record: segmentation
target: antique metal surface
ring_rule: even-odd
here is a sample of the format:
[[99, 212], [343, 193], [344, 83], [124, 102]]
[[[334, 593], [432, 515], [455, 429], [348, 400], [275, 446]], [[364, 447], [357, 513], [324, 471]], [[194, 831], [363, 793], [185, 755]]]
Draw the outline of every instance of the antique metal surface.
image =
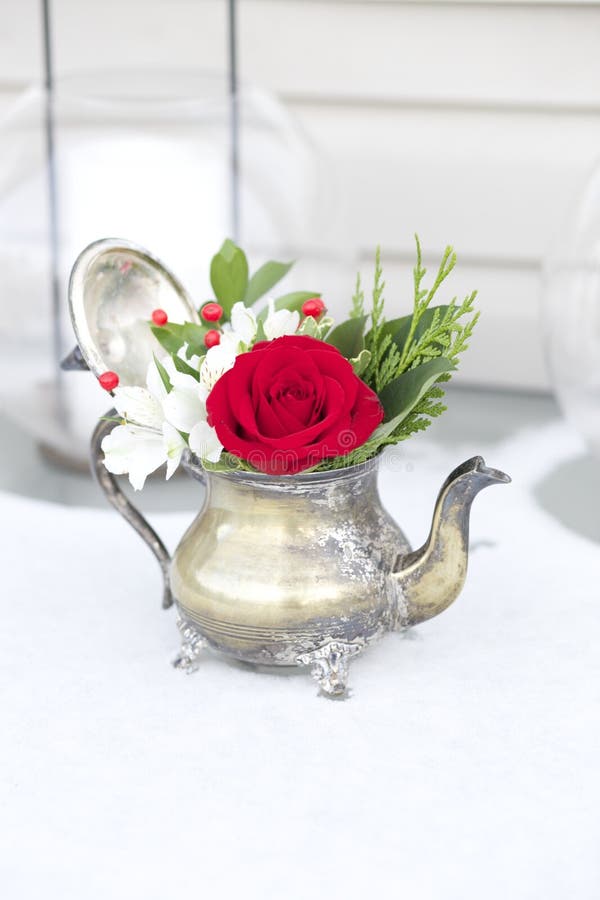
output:
[[155, 532], [122, 493], [114, 477], [103, 467], [100, 443], [113, 424], [102, 421], [97, 428], [92, 443], [93, 466], [97, 480], [112, 504], [147, 542], [160, 563], [165, 580], [164, 607], [176, 601], [183, 646], [174, 666], [188, 672], [195, 670], [199, 654], [205, 647], [254, 664], [307, 666], [325, 694], [338, 695], [345, 691], [349, 659], [390, 630], [405, 628], [438, 614], [453, 602], [462, 587], [467, 569], [469, 516], [473, 498], [487, 485], [510, 482], [506, 474], [487, 467], [481, 457], [473, 457], [453, 471], [443, 486], [436, 502], [430, 536], [419, 551], [412, 552], [404, 534], [381, 505], [377, 487], [378, 458], [346, 469], [281, 477], [244, 472], [206, 472], [190, 453], [184, 457], [184, 467], [196, 479], [206, 484], [203, 506], [171, 558]]
[[172, 322], [198, 321], [198, 313], [182, 285], [159, 260], [143, 248], [129, 241], [120, 239], [103, 239], [89, 245], [79, 256], [72, 270], [69, 286], [69, 307], [73, 326], [81, 353], [70, 354], [62, 365], [66, 368], [82, 368], [82, 360], [97, 377], [108, 370], [116, 371], [123, 386], [145, 384], [147, 368], [158, 345], [148, 326], [152, 311], [157, 308], [164, 309]]
[[102, 440], [114, 428], [114, 421], [108, 421], [116, 415], [116, 410], [112, 409], [106, 414], [106, 418], [99, 421], [92, 435], [91, 444], [91, 467], [93, 476], [111, 504], [138, 533], [153, 552], [159, 563], [164, 578], [163, 608], [169, 608], [173, 603], [169, 582], [169, 570], [171, 559], [165, 546], [154, 530], [138, 510], [130, 502], [121, 489], [115, 476], [108, 472], [103, 462], [104, 455], [101, 449]]
[[[332, 641], [351, 643], [357, 639], [366, 644], [380, 636], [398, 614], [396, 604], [399, 593], [388, 577], [399, 552], [407, 553], [410, 548], [402, 532], [381, 505], [376, 487], [378, 459], [365, 464], [331, 472], [279, 477], [243, 472], [208, 473], [204, 507], [179, 544], [171, 564], [171, 588], [183, 618], [195, 626], [213, 648], [249, 662], [294, 666], [301, 654], [313, 651]], [[193, 460], [186, 463], [192, 474], [200, 477], [204, 472]]]
[[436, 504], [430, 534], [425, 544], [415, 552], [399, 557], [392, 577], [403, 594], [405, 603], [398, 606], [399, 613], [397, 627], [417, 624], [441, 613], [457, 598], [464, 584], [467, 570], [470, 509], [475, 496], [485, 487], [495, 484], [505, 484], [511, 481], [510, 477], [501, 471], [487, 467], [481, 455], [466, 461], [452, 472], [440, 490]]
[[298, 664], [302, 665], [311, 666], [310, 674], [325, 694], [332, 696], [339, 696], [345, 693], [347, 685], [349, 670], [349, 662], [351, 658], [361, 652], [364, 647], [364, 643], [358, 639], [351, 643], [333, 641], [311, 652], [301, 654], [297, 659]]
[[173, 666], [187, 674], [191, 674], [197, 670], [198, 666], [198, 660], [203, 650], [208, 644], [196, 628], [187, 622], [178, 614], [177, 617], [177, 625], [180, 632], [181, 640], [180, 652], [173, 662]]

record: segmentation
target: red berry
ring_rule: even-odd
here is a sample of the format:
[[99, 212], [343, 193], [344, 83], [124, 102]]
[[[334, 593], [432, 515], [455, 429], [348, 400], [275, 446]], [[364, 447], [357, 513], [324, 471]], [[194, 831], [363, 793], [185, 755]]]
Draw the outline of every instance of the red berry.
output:
[[101, 386], [107, 391], [111, 392], [118, 386], [119, 382], [119, 376], [113, 371], [108, 371], [99, 376], [98, 380]]
[[306, 301], [305, 301], [302, 307], [302, 312], [304, 316], [309, 317], [318, 318], [325, 310], [325, 305], [323, 301], [320, 297], [315, 297]]
[[223, 315], [223, 309], [221, 305], [215, 302], [211, 302], [204, 305], [201, 310], [201, 315], [206, 321], [215, 322], [219, 320]]
[[159, 308], [153, 311], [151, 317], [154, 324], [158, 326], [164, 326], [168, 321], [168, 315], [164, 310]]
[[206, 334], [204, 338], [204, 342], [205, 346], [209, 349], [219, 344], [220, 342], [220, 333], [215, 330], [209, 330]]

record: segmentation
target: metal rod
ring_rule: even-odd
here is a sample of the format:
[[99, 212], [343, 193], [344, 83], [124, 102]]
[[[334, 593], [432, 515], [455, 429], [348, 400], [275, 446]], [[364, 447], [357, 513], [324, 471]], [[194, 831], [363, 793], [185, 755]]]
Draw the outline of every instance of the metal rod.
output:
[[228, 0], [228, 59], [229, 81], [230, 117], [230, 182], [231, 204], [231, 223], [233, 240], [238, 243], [240, 235], [240, 172], [239, 168], [240, 160], [239, 96], [237, 64], [237, 17], [236, 0]]
[[61, 346], [60, 312], [59, 246], [58, 225], [58, 204], [55, 149], [54, 84], [50, 0], [42, 0], [44, 68], [46, 94], [45, 105], [45, 124], [48, 202], [49, 206], [49, 232], [51, 279], [52, 338], [55, 369], [58, 380], [60, 376]]

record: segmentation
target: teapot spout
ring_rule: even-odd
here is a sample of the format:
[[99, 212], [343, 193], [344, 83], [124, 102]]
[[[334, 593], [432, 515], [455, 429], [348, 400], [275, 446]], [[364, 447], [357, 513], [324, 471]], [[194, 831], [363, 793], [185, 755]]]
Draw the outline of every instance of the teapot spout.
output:
[[431, 529], [428, 539], [420, 549], [398, 558], [391, 576], [398, 599], [397, 627], [402, 627], [417, 624], [435, 616], [450, 606], [462, 589], [467, 571], [470, 509], [475, 496], [488, 485], [510, 483], [510, 477], [501, 471], [487, 467], [482, 457], [476, 456], [466, 461], [451, 473], [440, 490], [435, 507]]

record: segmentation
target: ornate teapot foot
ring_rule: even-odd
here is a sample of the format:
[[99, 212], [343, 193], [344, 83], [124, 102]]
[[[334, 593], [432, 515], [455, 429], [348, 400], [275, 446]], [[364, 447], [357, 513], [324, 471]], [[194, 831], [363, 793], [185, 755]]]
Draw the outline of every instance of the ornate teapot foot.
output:
[[202, 651], [207, 645], [203, 637], [187, 622], [178, 615], [177, 624], [182, 638], [180, 653], [173, 662], [174, 667], [185, 672], [186, 674], [190, 674], [196, 671], [198, 667], [198, 659]]
[[322, 692], [330, 696], [341, 696], [346, 692], [349, 664], [349, 660], [364, 648], [361, 644], [338, 641], [331, 641], [316, 650], [298, 655], [297, 660], [299, 665], [311, 666], [311, 675], [319, 686]]

